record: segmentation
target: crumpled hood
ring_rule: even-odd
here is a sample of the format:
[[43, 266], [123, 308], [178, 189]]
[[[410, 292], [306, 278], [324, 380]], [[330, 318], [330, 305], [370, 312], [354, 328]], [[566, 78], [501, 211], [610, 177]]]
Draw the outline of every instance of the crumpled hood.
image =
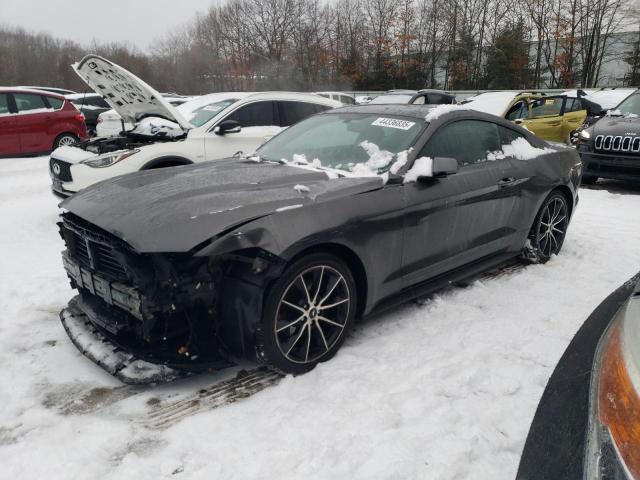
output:
[[150, 116], [157, 116], [177, 123], [185, 131], [194, 128], [162, 95], [150, 86], [127, 70], [97, 55], [87, 55], [79, 62], [73, 65], [73, 69], [93, 90], [103, 96], [106, 102], [127, 122], [134, 124], [142, 118]]
[[79, 192], [61, 203], [61, 207], [111, 233], [125, 241], [140, 253], [161, 252], [185, 252], [219, 234], [240, 224], [271, 214], [286, 215], [287, 210], [382, 188], [383, 182], [380, 177], [329, 179], [327, 174], [316, 170], [265, 162], [259, 163], [235, 158], [194, 165], [143, 171], [104, 181]]
[[640, 136], [640, 117], [605, 116], [596, 123], [593, 130], [594, 134], [594, 138], [599, 135], [628, 136]]

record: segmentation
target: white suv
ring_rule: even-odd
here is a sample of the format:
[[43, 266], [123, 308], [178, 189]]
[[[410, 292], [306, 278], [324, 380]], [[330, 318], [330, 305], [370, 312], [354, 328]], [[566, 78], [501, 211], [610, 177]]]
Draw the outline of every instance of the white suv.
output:
[[135, 125], [133, 129], [111, 138], [99, 138], [57, 149], [51, 154], [50, 171], [53, 192], [59, 196], [68, 196], [94, 183], [116, 176], [141, 170], [181, 165], [229, 157], [241, 153], [251, 153], [266, 140], [283, 129], [309, 116], [331, 108], [341, 107], [341, 103], [312, 94], [285, 92], [237, 93], [231, 92], [206, 95], [173, 108], [158, 92], [126, 70], [98, 56], [89, 55], [73, 67], [88, 85], [103, 96], [125, 122]]

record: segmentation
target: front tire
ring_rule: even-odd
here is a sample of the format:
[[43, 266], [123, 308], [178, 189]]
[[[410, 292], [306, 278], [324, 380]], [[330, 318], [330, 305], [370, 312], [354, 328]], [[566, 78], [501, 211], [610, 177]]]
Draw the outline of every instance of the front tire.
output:
[[569, 206], [566, 196], [556, 190], [547, 197], [535, 218], [529, 237], [527, 247], [525, 248], [524, 257], [532, 263], [545, 263], [554, 255], [559, 254], [565, 238], [569, 220]]
[[290, 265], [268, 291], [266, 297], [266, 303], [257, 333], [257, 353], [259, 361], [286, 374], [301, 374], [314, 368], [318, 363], [326, 361], [334, 356], [343, 343], [354, 320], [357, 306], [357, 294], [353, 275], [343, 261], [333, 255], [321, 253], [304, 256]]
[[60, 147], [65, 146], [73, 146], [78, 142], [79, 138], [73, 134], [67, 133], [63, 133], [56, 138], [54, 142], [53, 148], [54, 150]]

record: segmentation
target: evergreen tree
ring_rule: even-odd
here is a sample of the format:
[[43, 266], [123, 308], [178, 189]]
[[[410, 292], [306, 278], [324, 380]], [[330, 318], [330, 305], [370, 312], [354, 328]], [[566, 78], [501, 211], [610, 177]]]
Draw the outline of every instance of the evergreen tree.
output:
[[515, 24], [508, 24], [496, 37], [493, 44], [488, 48], [486, 70], [486, 82], [489, 89], [524, 89], [530, 84], [531, 72], [529, 67], [528, 48], [525, 36], [525, 30], [522, 21]]

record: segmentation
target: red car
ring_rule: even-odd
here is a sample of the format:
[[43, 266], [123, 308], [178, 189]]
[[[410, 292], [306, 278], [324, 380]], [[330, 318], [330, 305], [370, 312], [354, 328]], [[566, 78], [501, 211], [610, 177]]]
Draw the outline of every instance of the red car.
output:
[[60, 146], [75, 144], [78, 140], [87, 138], [87, 133], [84, 121], [84, 117], [73, 104], [60, 95], [49, 92], [28, 89], [14, 88], [0, 88], [0, 157], [48, 153]]

